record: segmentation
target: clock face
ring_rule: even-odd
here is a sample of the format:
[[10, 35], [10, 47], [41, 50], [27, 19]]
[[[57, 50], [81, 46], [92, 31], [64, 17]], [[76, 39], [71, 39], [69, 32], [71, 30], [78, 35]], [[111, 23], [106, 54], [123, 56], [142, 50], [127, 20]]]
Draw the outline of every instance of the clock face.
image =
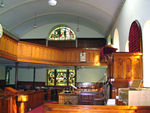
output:
[[3, 33], [3, 29], [1, 23], [0, 25], [0, 39], [2, 37]]

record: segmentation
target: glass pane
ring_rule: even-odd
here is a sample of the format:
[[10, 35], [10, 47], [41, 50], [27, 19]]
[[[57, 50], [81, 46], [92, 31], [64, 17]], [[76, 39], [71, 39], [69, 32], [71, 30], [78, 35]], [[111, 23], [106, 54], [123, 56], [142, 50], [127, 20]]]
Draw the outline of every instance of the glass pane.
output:
[[50, 34], [49, 39], [50, 40], [75, 40], [75, 33], [68, 27], [63, 26], [55, 28]]
[[67, 86], [67, 70], [65, 69], [57, 69], [56, 80], [56, 86]]
[[69, 70], [69, 85], [73, 84], [75, 87], [75, 70], [73, 69], [71, 70]]
[[49, 69], [48, 72], [48, 86], [54, 86], [55, 75], [54, 72], [56, 70], [52, 69]]

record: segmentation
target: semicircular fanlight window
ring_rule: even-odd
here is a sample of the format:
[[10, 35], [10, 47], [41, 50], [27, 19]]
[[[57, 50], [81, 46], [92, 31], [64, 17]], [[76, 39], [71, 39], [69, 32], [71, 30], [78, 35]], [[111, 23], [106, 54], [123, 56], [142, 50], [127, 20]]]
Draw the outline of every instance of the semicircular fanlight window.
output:
[[53, 27], [51, 31], [48, 39], [51, 40], [75, 40], [76, 38], [74, 31], [69, 27], [65, 25], [61, 25]]

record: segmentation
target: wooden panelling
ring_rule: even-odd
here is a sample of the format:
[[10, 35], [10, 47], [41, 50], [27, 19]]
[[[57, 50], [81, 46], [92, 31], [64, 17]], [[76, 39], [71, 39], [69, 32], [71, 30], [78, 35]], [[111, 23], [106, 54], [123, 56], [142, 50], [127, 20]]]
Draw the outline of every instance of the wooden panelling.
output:
[[142, 64], [142, 53], [113, 53], [113, 57], [114, 59], [113, 64], [113, 68], [114, 72], [112, 74], [115, 79], [124, 79], [128, 80], [141, 79], [142, 81], [143, 77], [143, 73], [142, 69], [143, 71]]
[[[103, 38], [94, 38], [90, 37], [92, 38], [78, 38], [77, 40], [77, 44], [78, 48], [98, 48], [102, 47], [106, 44], [106, 40]], [[64, 41], [53, 41], [49, 40], [48, 42], [48, 46], [50, 47], [65, 48], [76, 48], [76, 41], [72, 40]], [[21, 39], [21, 41], [29, 42], [42, 45], [46, 45], [46, 39]]]
[[[28, 62], [39, 63], [49, 64], [56, 65], [88, 65], [99, 66], [100, 64], [99, 60], [100, 54], [100, 49], [61, 49], [49, 47], [42, 46], [35, 44], [24, 42], [19, 42], [18, 45], [18, 61]], [[86, 52], [86, 57], [87, 61], [85, 63], [81, 63], [80, 60], [80, 52], [84, 52], [82, 51]]]
[[62, 58], [60, 57], [64, 55], [62, 55], [62, 50], [54, 48], [50, 48], [43, 46], [35, 44], [23, 42], [20, 41], [18, 44], [18, 61], [28, 62], [37, 63], [48, 64], [52, 64], [56, 65], [60, 63], [61, 63]]
[[[61, 49], [50, 47], [42, 46], [42, 45], [25, 42], [21, 41], [17, 41], [10, 38], [6, 35], [2, 35], [4, 36], [0, 39], [0, 56], [6, 58], [22, 62], [28, 62], [37, 63], [54, 65], [79, 66], [95, 66], [106, 65], [102, 63], [101, 64], [99, 60], [100, 58], [100, 49], [83, 49], [79, 48], [69, 49], [65, 49], [61, 48]], [[80, 62], [80, 54], [81, 52], [85, 52], [86, 54], [86, 62]]]
[[27, 108], [26, 107], [27, 110], [28, 111], [44, 103], [44, 91], [39, 90], [35, 91], [33, 90], [29, 90], [22, 93], [23, 94], [28, 96], [27, 106], [26, 104]]
[[0, 113], [17, 113], [16, 99], [16, 97], [14, 96], [6, 95], [2, 95], [4, 96], [0, 96]]
[[43, 86], [45, 85], [45, 82], [34, 82], [36, 83], [31, 82], [27, 81], [29, 82], [22, 81], [18, 81], [17, 84], [18, 84], [18, 88], [25, 89], [29, 89], [34, 87], [32, 86], [36, 87]]
[[44, 105], [44, 109], [43, 113], [149, 113], [150, 111], [150, 107], [142, 106], [143, 107], [139, 106], [141, 107], [137, 106], [97, 106], [91, 105], [93, 106], [87, 105], [68, 105], [52, 104], [46, 104]]
[[3, 89], [5, 85], [5, 80], [0, 80], [0, 88], [2, 88]]
[[16, 60], [17, 58], [17, 46], [18, 42], [17, 41], [12, 39], [6, 35], [4, 34], [2, 38], [0, 40], [0, 56], [3, 57], [13, 60]]

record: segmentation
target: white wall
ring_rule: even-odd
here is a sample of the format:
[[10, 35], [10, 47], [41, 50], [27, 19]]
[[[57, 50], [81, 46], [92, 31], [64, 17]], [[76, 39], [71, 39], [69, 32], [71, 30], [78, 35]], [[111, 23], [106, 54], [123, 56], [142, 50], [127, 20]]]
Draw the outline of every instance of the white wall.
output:
[[[85, 67], [77, 69], [77, 82], [96, 82], [102, 78], [104, 77], [105, 72], [106, 68], [104, 67]], [[27, 81], [32, 82], [33, 80], [33, 73], [34, 69], [32, 68], [19, 68], [18, 71], [18, 81]], [[47, 69], [48, 68], [36, 68], [36, 73], [35, 82], [44, 82], [46, 81]], [[10, 84], [15, 84], [15, 68], [12, 68], [10, 77]], [[100, 81], [103, 82], [103, 80]]]
[[15, 84], [15, 68], [12, 68], [10, 71], [10, 83], [8, 84]]
[[[28, 82], [26, 81], [32, 82], [33, 80], [34, 69], [32, 68], [18, 68], [18, 81], [25, 81]], [[36, 68], [36, 72], [35, 75], [36, 73], [35, 82], [45, 82], [46, 80], [46, 68]], [[10, 84], [15, 84], [15, 68], [11, 68], [13, 69], [10, 71]]]
[[45, 68], [38, 69], [37, 67], [36, 71], [36, 75], [35, 80], [37, 82], [45, 82], [46, 81], [47, 69]]
[[[90, 37], [99, 38], [103, 38], [103, 36], [102, 33], [101, 35], [99, 31], [92, 28], [81, 25], [80, 25], [79, 29], [80, 27], [80, 32], [76, 32], [77, 25], [72, 23], [63, 23], [64, 24], [65, 24], [71, 27], [74, 32], [75, 32], [76, 36], [76, 37], [85, 38], [92, 38]], [[45, 39], [47, 38], [50, 31], [53, 27], [57, 25], [62, 24], [62, 23], [54, 23], [50, 25], [45, 25], [34, 29], [29, 32], [22, 37], [20, 38], [23, 39], [27, 39], [31, 38], [31, 37], [36, 39], [40, 38]], [[47, 34], [47, 37], [44, 35]]]
[[5, 80], [5, 66], [0, 66], [0, 80]]
[[[111, 33], [113, 37], [113, 35], [114, 29], [117, 28], [119, 33], [120, 39], [120, 51], [125, 51], [125, 49], [126, 41], [128, 40], [129, 30], [131, 25], [133, 21], [138, 20], [141, 26], [141, 27], [143, 31], [144, 25], [144, 23], [148, 20], [150, 19], [150, 12], [149, 14], [150, 8], [150, 0], [126, 0], [126, 1], [116, 22], [113, 28]], [[149, 67], [150, 61], [150, 59], [147, 60], [143, 62], [144, 70], [143, 69], [144, 73], [144, 86], [150, 87], [150, 83], [149, 80], [150, 82], [149, 72], [148, 74], [149, 70], [147, 67]], [[145, 39], [147, 43], [148, 42], [150, 41], [150, 37], [149, 39], [147, 38], [142, 37], [144, 41]], [[145, 35], [143, 34], [142, 34], [143, 36]], [[150, 47], [149, 44], [148, 47]], [[142, 48], [145, 49], [147, 48]], [[144, 52], [143, 55], [144, 57]]]
[[27, 81], [32, 82], [33, 80], [33, 68], [19, 68], [18, 71], [18, 81]]
[[[81, 68], [80, 70], [80, 67], [77, 71], [77, 82], [98, 82], [100, 79], [104, 78], [105, 74], [106, 68], [92, 68], [86, 67], [88, 68]], [[103, 82], [103, 80], [100, 81]]]

